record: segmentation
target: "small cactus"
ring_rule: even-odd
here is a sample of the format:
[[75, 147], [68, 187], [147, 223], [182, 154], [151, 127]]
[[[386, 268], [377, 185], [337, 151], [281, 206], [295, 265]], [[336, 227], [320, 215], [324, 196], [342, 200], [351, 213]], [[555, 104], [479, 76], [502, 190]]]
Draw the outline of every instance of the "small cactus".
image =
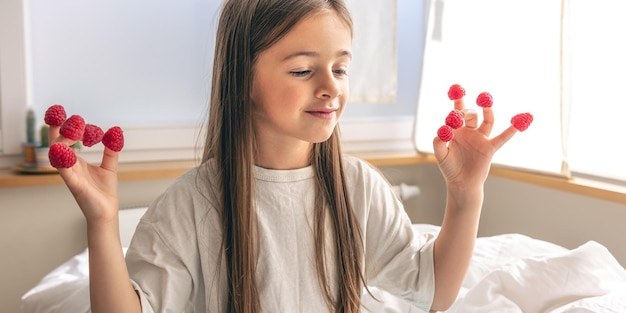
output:
[[27, 143], [35, 145], [35, 128], [36, 120], [35, 111], [31, 108], [30, 107], [27, 111], [26, 118], [26, 131]]
[[49, 126], [44, 124], [40, 129], [40, 134], [41, 142], [40, 147], [49, 147]]

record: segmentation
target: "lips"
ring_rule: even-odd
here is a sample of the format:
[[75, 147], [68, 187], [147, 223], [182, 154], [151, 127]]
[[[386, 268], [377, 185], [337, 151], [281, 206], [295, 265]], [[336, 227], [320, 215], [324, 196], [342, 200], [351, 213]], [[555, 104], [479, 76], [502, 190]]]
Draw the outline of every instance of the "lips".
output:
[[310, 113], [332, 113], [337, 111], [339, 109], [320, 109], [318, 110], [308, 110], [305, 112]]
[[321, 109], [317, 109], [304, 111], [307, 113], [312, 115], [316, 117], [327, 119], [331, 118], [335, 116], [335, 113], [339, 110], [336, 108], [325, 108]]

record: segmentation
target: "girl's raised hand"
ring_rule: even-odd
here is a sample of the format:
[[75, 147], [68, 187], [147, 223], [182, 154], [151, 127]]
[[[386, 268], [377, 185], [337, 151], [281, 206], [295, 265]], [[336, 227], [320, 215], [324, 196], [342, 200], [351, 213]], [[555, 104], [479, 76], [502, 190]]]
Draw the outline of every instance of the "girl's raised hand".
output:
[[507, 142], [518, 131], [512, 125], [491, 139], [490, 137], [494, 123], [494, 115], [491, 107], [482, 107], [483, 119], [482, 123], [478, 126], [478, 111], [466, 108], [462, 97], [454, 101], [454, 108], [462, 113], [465, 125], [453, 130], [453, 140], [446, 142], [436, 136], [433, 143], [435, 157], [442, 173], [448, 185], [453, 184], [458, 185], [475, 186], [482, 185], [487, 177], [494, 153]]
[[[119, 151], [115, 151], [105, 146], [101, 164], [98, 166], [87, 163], [81, 156], [76, 156], [76, 163], [68, 167], [59, 167], [58, 170], [60, 175], [71, 192], [86, 218], [88, 224], [99, 223], [117, 222], [118, 206], [118, 189], [117, 170]], [[49, 138], [51, 146], [58, 142], [70, 146], [80, 139], [69, 139], [60, 134], [60, 130], [61, 126], [50, 125], [49, 130]]]

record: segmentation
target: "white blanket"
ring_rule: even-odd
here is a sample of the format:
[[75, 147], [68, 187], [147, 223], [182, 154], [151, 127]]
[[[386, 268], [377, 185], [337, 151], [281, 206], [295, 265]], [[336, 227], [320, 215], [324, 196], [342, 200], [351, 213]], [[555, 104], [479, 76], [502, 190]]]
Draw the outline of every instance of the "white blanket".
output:
[[[478, 238], [471, 265], [457, 300], [447, 312], [452, 313], [482, 312], [515, 313], [609, 313], [626, 312], [626, 271], [603, 245], [591, 241], [571, 251], [557, 245], [518, 234], [507, 234], [497, 236]], [[39, 284], [25, 294], [22, 299], [22, 313], [78, 313], [89, 312], [88, 272], [87, 250], [47, 274]], [[363, 298], [364, 312], [381, 313], [423, 313], [403, 300], [375, 287], [370, 287], [371, 292], [380, 302], [375, 300], [366, 293]], [[422, 224], [413, 226], [416, 232], [430, 232], [436, 234], [440, 227]]]
[[466, 289], [448, 312], [508, 312], [512, 313], [534, 312], [569, 313], [596, 312], [609, 313], [626, 312], [626, 272], [604, 246], [591, 241], [573, 250], [553, 253], [544, 256], [524, 257], [495, 267], [473, 285]]
[[[626, 312], [626, 271], [603, 245], [591, 241], [571, 251], [557, 245], [518, 234], [506, 234], [497, 236], [478, 238], [471, 265], [459, 295], [452, 307], [446, 312], [452, 313], [618, 313]], [[373, 287], [373, 295], [384, 302], [377, 302], [365, 294], [364, 300], [369, 312], [397, 313], [422, 312], [404, 301]], [[437, 233], [440, 228], [430, 225], [414, 225], [415, 231]]]

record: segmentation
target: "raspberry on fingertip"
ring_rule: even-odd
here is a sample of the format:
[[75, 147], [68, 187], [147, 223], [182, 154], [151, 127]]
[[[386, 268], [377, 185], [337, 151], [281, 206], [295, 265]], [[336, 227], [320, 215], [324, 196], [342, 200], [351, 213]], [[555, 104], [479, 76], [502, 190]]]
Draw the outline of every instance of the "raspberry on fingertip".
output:
[[66, 144], [61, 142], [58, 142], [51, 145], [49, 149], [48, 156], [50, 161], [50, 165], [55, 168], [69, 168], [73, 166], [77, 162], [77, 158], [75, 153], [73, 149]]
[[438, 129], [437, 134], [440, 139], [445, 142], [448, 142], [452, 140], [454, 136], [452, 127], [451, 127], [447, 125], [443, 125]]
[[82, 144], [87, 147], [90, 147], [98, 143], [102, 140], [104, 133], [102, 129], [98, 126], [93, 124], [86, 124], [82, 140]]
[[450, 100], [458, 100], [464, 97], [466, 92], [465, 93], [465, 89], [460, 85], [458, 84], [455, 84], [451, 85], [448, 92], [448, 96]]
[[511, 124], [519, 131], [525, 131], [529, 127], [533, 120], [533, 115], [529, 113], [521, 113], [516, 115], [511, 118]]
[[122, 129], [118, 126], [115, 126], [108, 129], [104, 134], [102, 139], [102, 143], [108, 148], [116, 152], [122, 151], [124, 144], [124, 137]]
[[454, 129], [457, 129], [463, 126], [464, 122], [463, 113], [459, 110], [456, 109], [451, 111], [448, 115], [445, 120], [445, 124], [450, 127]]
[[44, 121], [47, 125], [52, 126], [60, 126], [64, 123], [67, 118], [66, 112], [63, 106], [59, 104], [54, 104], [47, 109], [44, 116]]
[[71, 140], [77, 141], [82, 139], [85, 128], [85, 122], [83, 118], [79, 115], [72, 115], [61, 125], [60, 132], [62, 136]]
[[492, 95], [488, 92], [483, 92], [479, 94], [476, 100], [477, 105], [483, 108], [487, 108], [492, 107], [493, 103], [493, 99]]

